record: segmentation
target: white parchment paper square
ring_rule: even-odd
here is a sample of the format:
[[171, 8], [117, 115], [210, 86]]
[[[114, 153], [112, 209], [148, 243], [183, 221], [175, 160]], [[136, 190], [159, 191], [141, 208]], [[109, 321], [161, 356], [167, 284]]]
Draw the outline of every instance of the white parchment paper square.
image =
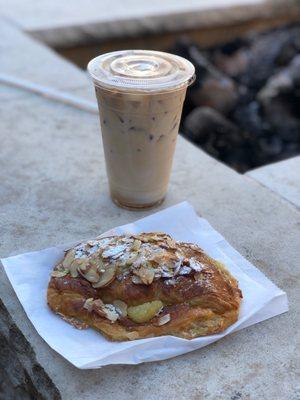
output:
[[243, 296], [239, 319], [223, 333], [189, 340], [168, 336], [158, 337], [127, 342], [111, 342], [107, 340], [100, 334], [91, 329], [85, 330], [77, 330], [50, 311], [46, 303], [46, 292], [50, 274], [54, 266], [63, 256], [66, 246], [54, 247], [34, 252], [19, 255], [1, 260], [8, 277], [28, 317], [41, 337], [56, 351], [75, 366], [82, 369], [95, 368], [110, 364], [137, 364], [143, 362], [161, 360], [176, 356], [205, 346], [231, 333], [279, 314], [288, 311], [287, 295], [275, 285], [256, 268], [229, 245], [226, 241], [218, 232], [214, 230], [206, 220], [198, 217], [191, 205], [187, 202], [183, 202], [130, 224], [115, 228], [109, 232], [119, 234], [126, 232], [136, 233], [144, 231], [163, 231], [171, 235], [177, 240], [196, 243], [211, 256], [223, 262], [234, 276], [238, 279]]

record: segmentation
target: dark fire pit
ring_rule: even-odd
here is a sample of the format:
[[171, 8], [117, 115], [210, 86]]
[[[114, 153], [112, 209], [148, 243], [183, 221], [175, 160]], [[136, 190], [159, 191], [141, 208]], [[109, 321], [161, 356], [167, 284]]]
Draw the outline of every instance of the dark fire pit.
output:
[[260, 34], [256, 34], [208, 49], [202, 49], [186, 38], [181, 38], [170, 51], [187, 58], [196, 66], [197, 79], [194, 85], [189, 91], [183, 113], [181, 132], [211, 155], [241, 172], [266, 164], [300, 154], [300, 24], [285, 27]]

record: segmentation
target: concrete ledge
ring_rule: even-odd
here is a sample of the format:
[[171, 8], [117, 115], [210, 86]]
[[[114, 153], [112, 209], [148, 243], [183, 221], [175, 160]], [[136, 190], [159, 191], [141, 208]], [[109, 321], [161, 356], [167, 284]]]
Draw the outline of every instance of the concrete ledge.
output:
[[251, 171], [246, 174], [263, 185], [284, 198], [296, 206], [296, 207], [300, 208], [300, 156], [265, 166]]
[[[169, 192], [163, 208], [188, 198], [198, 213], [209, 220], [243, 255], [247, 257], [289, 295], [290, 312], [227, 337], [223, 340], [198, 351], [165, 361], [133, 366], [116, 366], [95, 370], [82, 371], [73, 367], [47, 346], [39, 336], [27, 318], [13, 291], [0, 265], [0, 339], [1, 345], [0, 368], [6, 372], [0, 388], [5, 400], [54, 399], [68, 399], [93, 400], [98, 397], [105, 400], [138, 399], [156, 400], [191, 399], [287, 399], [295, 400], [299, 397], [297, 373], [297, 349], [299, 345], [299, 239], [300, 215], [296, 208], [251, 178], [240, 175], [208, 156], [179, 136]], [[0, 158], [1, 181], [0, 194], [1, 257], [93, 236], [116, 225], [132, 221], [150, 212], [136, 213], [119, 209], [109, 199], [97, 116], [26, 92], [0, 85], [1, 112], [0, 125], [1, 148], [5, 149]], [[25, 51], [37, 60], [46, 57], [48, 67], [43, 69], [33, 60], [26, 76], [62, 88], [69, 74], [72, 84], [64, 89], [72, 93], [77, 90], [84, 94], [84, 85], [76, 90], [74, 84], [86, 80], [85, 74], [46, 49], [17, 32], [6, 36], [5, 64], [0, 63], [0, 68], [10, 71], [8, 64], [22, 66]], [[11, 71], [22, 73], [22, 68]], [[23, 50], [18, 43], [24, 43]]]
[[4, 11], [3, 14], [15, 22], [26, 31], [38, 39], [54, 47], [68, 47], [115, 38], [131, 37], [152, 34], [181, 31], [211, 27], [234, 25], [242, 22], [254, 20], [258, 21], [271, 19], [296, 20], [300, 13], [300, 8], [296, 0], [289, 0], [288, 7], [285, 0], [214, 0], [210, 1], [196, 0], [185, 2], [178, 0], [170, 0], [166, 1], [154, 0], [149, 2], [132, 0], [125, 3], [121, 0], [106, 1], [78, 0], [72, 2], [72, 6], [67, 2], [45, 0], [41, 5], [33, 2], [31, 6], [21, 0], [17, 0], [8, 4], [5, 0], [0, 0], [0, 5]]
[[[58, 89], [72, 90], [84, 87], [86, 92], [89, 85], [89, 81], [86, 75], [77, 67], [73, 64], [67, 61], [52, 50], [35, 40], [24, 34], [16, 27], [4, 19], [0, 19], [0, 34], [1, 38], [0, 47], [0, 73], [28, 80], [32, 82]], [[2, 99], [5, 93], [6, 99], [13, 94], [5, 86], [2, 90]], [[54, 58], [56, 63], [51, 62]]]

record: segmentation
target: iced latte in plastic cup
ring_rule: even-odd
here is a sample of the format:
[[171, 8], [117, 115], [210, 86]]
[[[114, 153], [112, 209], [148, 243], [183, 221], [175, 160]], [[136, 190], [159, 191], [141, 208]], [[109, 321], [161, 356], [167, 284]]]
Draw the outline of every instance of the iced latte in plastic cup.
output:
[[101, 126], [107, 171], [111, 195], [114, 202], [121, 206], [134, 209], [151, 207], [162, 202], [166, 194], [179, 127], [183, 103], [185, 98], [187, 86], [194, 80], [194, 66], [184, 58], [170, 54], [161, 52], [141, 50], [128, 50], [109, 53], [94, 58], [88, 65], [88, 70], [92, 77], [94, 82], [99, 109]]

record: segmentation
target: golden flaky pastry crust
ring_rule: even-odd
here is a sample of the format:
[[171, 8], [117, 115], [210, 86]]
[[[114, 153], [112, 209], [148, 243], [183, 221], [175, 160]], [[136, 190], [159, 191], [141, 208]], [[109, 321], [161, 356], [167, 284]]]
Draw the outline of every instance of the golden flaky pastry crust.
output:
[[50, 308], [76, 327], [83, 328], [90, 326], [98, 330], [111, 340], [129, 340], [164, 335], [172, 335], [188, 339], [222, 332], [237, 320], [242, 295], [237, 282], [221, 263], [209, 257], [196, 245], [174, 241], [170, 236], [162, 233], [145, 233], [136, 235], [99, 238], [78, 245], [66, 251], [64, 259], [54, 268], [48, 288], [47, 298]]

